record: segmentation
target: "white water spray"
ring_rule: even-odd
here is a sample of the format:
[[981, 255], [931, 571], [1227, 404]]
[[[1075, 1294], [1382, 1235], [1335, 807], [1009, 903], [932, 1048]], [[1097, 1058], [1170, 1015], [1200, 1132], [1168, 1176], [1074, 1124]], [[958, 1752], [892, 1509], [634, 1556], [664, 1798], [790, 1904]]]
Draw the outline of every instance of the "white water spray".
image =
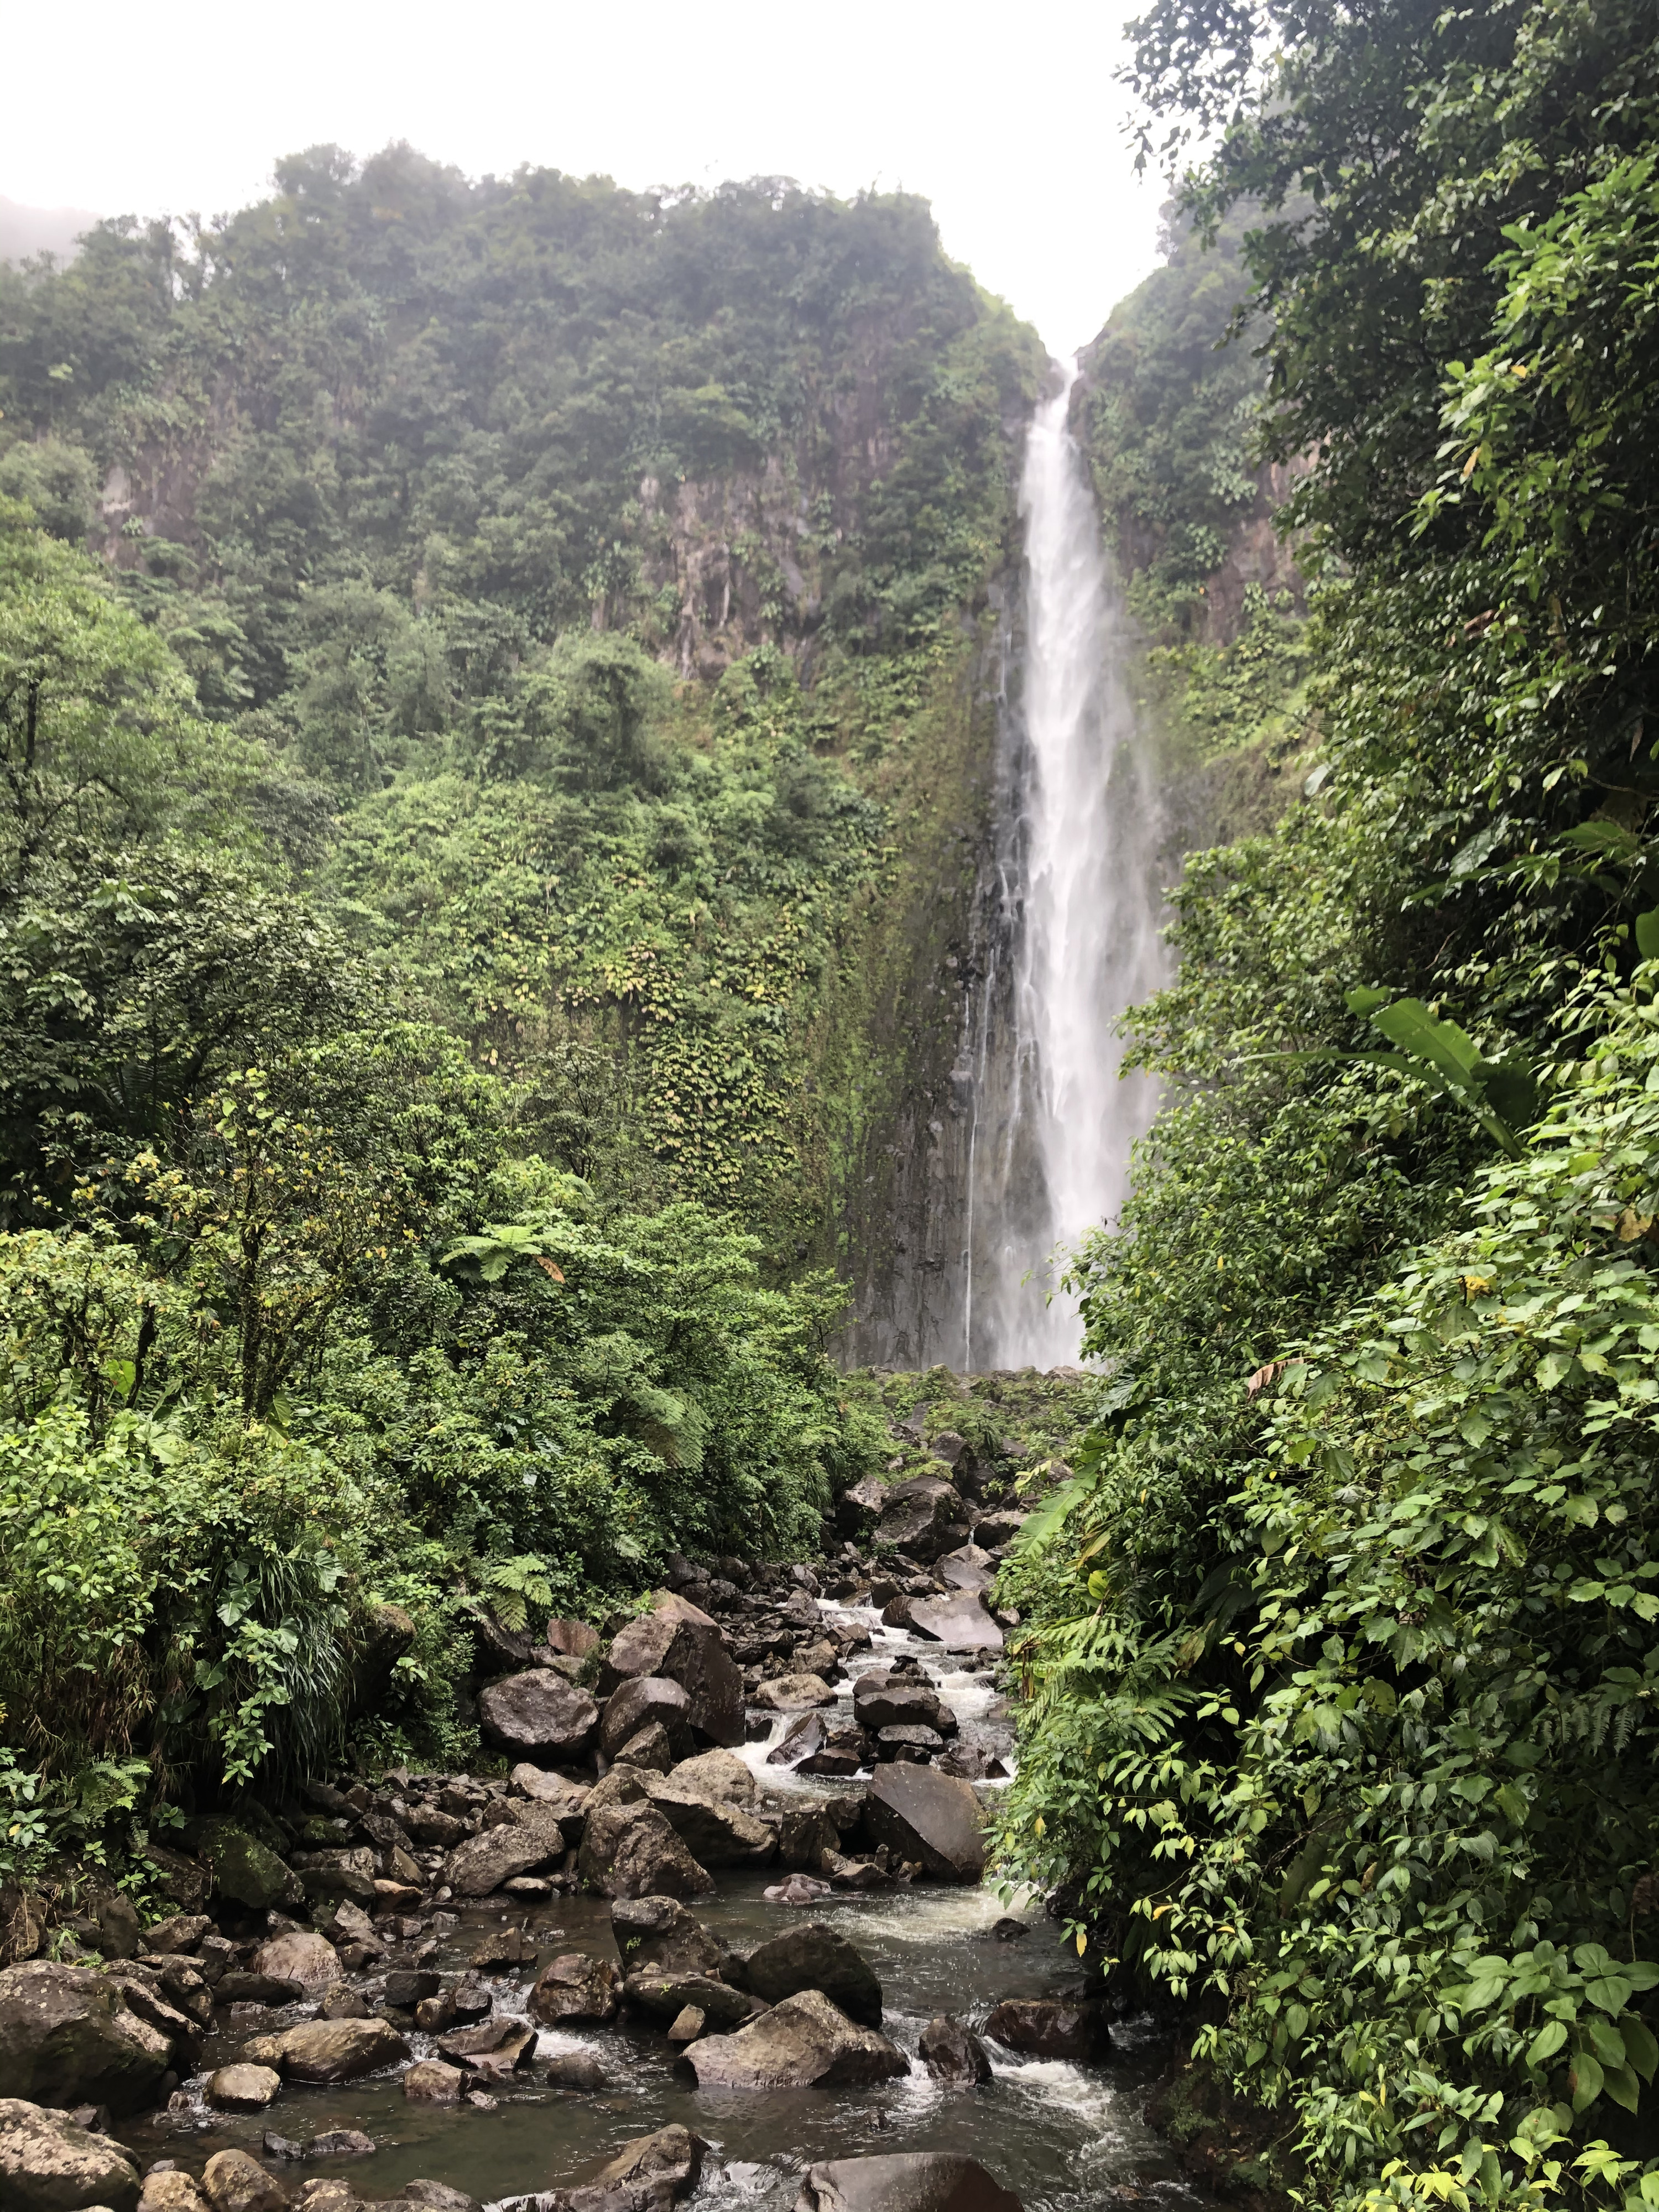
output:
[[1029, 433], [1019, 501], [1027, 528], [1023, 713], [1005, 763], [1004, 833], [997, 860], [998, 945], [973, 1012], [963, 1073], [974, 1091], [963, 1256], [961, 1362], [965, 1369], [1058, 1364], [1077, 1358], [1081, 1330], [1074, 1301], [1057, 1294], [1049, 1257], [1117, 1212], [1127, 1188], [1130, 1148], [1154, 1110], [1155, 1087], [1142, 1076], [1119, 1081], [1118, 1016], [1164, 981], [1157, 795], [1127, 684], [1124, 616], [1109, 577], [1085, 464], [1066, 422], [1079, 366], [1073, 362], [1054, 395], [1040, 403]]

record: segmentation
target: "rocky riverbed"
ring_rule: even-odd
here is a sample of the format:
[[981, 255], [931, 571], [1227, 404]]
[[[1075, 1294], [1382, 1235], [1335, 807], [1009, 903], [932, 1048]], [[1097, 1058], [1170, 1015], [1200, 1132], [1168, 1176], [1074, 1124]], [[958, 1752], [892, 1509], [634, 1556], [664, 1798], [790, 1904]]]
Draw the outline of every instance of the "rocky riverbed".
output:
[[692, 2192], [711, 2206], [801, 2203], [806, 2212], [1033, 2212], [1181, 2188], [1170, 2159], [1139, 2119], [1154, 2054], [1131, 2023], [1113, 2022], [1039, 1911], [1012, 1911], [981, 1881], [983, 1806], [1012, 1768], [1014, 1740], [997, 1668], [1010, 1618], [994, 1613], [988, 1591], [1012, 1520], [975, 1510], [943, 1468], [878, 1493], [878, 1544], [848, 1542], [829, 1570], [678, 1562], [645, 1613], [599, 1626], [555, 1620], [544, 1641], [486, 1625], [484, 1644], [498, 1671], [477, 1687], [479, 1728], [505, 1772], [312, 1780], [288, 1802], [192, 1823], [157, 1857], [176, 1910], [146, 1927], [116, 1893], [54, 1930], [25, 1929], [0, 1983], [0, 2200], [22, 2212], [338, 2212], [379, 2199], [445, 2212], [523, 2199], [538, 2212], [662, 2212]]

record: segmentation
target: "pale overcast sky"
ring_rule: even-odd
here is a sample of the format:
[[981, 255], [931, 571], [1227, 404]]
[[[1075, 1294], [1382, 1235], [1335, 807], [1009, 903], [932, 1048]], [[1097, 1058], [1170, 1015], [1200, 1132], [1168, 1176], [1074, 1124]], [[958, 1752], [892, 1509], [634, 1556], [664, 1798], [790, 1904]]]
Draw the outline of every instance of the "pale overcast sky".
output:
[[286, 0], [257, 9], [189, 0], [152, 9], [122, 0], [79, 0], [72, 7], [12, 9], [5, 36], [8, 79], [40, 95], [11, 101], [0, 146], [0, 195], [35, 206], [76, 206], [100, 214], [223, 211], [262, 194], [277, 155], [328, 140], [362, 155], [399, 137], [475, 176], [532, 162], [639, 187], [781, 173], [844, 194], [870, 184], [914, 190], [932, 200], [947, 250], [1036, 325], [1054, 352], [1069, 352], [1094, 335], [1111, 305], [1154, 266], [1158, 184], [1134, 179], [1121, 129], [1126, 96], [1112, 79], [1130, 0], [1052, 0], [1030, 18], [1015, 9], [908, 0], [832, 0], [813, 7], [739, 0], [704, 7], [640, 0], [629, 6], [482, 0], [473, 6], [368, 5], [366, 0]]

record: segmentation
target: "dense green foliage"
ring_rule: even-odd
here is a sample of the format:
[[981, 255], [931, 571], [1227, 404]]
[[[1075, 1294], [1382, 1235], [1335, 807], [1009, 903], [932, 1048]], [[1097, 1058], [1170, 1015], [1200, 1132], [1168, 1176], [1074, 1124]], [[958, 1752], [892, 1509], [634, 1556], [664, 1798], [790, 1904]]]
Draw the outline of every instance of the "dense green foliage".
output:
[[[9, 1628], [0, 1658], [0, 1784], [20, 1806], [18, 1851], [101, 1804], [257, 1783], [345, 1747], [476, 1757], [458, 1717], [480, 1607], [507, 1624], [623, 1601], [659, 1577], [669, 1552], [810, 1556], [834, 1491], [874, 1465], [883, 1425], [826, 1358], [844, 1293], [810, 1270], [860, 1114], [823, 1075], [870, 1073], [836, 1018], [847, 971], [883, 943], [906, 861], [908, 744], [954, 698], [1011, 508], [1006, 416], [1031, 377], [1031, 337], [945, 260], [921, 203], [874, 196], [847, 206], [769, 182], [664, 201], [540, 173], [475, 185], [400, 149], [359, 168], [326, 151], [283, 165], [276, 198], [206, 231], [104, 224], [67, 270], [0, 271], [0, 1559]], [[389, 1682], [374, 1670], [392, 1606], [413, 1626]]]
[[1121, 1227], [1078, 1255], [1091, 1346], [1110, 1370], [1077, 1482], [1039, 1518], [1013, 1577], [1035, 1707], [1003, 1836], [1010, 1865], [1062, 1886], [1126, 1984], [1190, 2006], [1195, 2055], [1265, 2112], [1263, 2166], [1319, 2203], [1651, 2200], [1656, 1891], [1654, 1432], [1654, 1038], [1653, 718], [1655, 195], [1659, 47], [1650, 9], [1594, 0], [1534, 0], [1458, 13], [1396, 0], [1370, 9], [1160, 0], [1137, 28], [1149, 136], [1213, 133], [1182, 196], [1200, 230], [1248, 203], [1249, 309], [1268, 319], [1266, 450], [1310, 460], [1288, 509], [1317, 593], [1307, 706], [1319, 765], [1277, 831], [1195, 859], [1176, 899], [1177, 981], [1133, 1018], [1133, 1057], [1171, 1082]]

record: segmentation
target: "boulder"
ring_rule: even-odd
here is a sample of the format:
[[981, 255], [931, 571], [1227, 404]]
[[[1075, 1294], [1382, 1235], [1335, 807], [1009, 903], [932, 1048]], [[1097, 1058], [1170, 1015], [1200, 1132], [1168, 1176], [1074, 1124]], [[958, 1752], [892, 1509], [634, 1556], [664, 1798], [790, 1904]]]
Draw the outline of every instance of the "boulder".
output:
[[675, 1898], [646, 1895], [635, 1899], [617, 1899], [610, 1908], [612, 1933], [626, 1973], [648, 1970], [666, 1975], [720, 1975], [728, 1955], [719, 1942]]
[[522, 1799], [552, 1807], [569, 1841], [577, 1839], [590, 1785], [574, 1781], [528, 1762], [521, 1762], [514, 1767], [509, 1777], [510, 1788]]
[[938, 1558], [933, 1565], [935, 1577], [956, 1588], [969, 1590], [989, 1590], [996, 1579], [996, 1562], [976, 1545], [969, 1544]]
[[944, 1881], [976, 1883], [982, 1878], [985, 1863], [981, 1808], [968, 1783], [940, 1773], [936, 1767], [895, 1762], [878, 1766], [866, 1800], [866, 1821], [871, 1835], [907, 1862], [919, 1862], [927, 1873]]
[[952, 1650], [1001, 1650], [1005, 1642], [1002, 1630], [988, 1611], [980, 1589], [964, 1589], [937, 1599], [915, 1599], [910, 1604], [910, 1624], [915, 1631]]
[[765, 1755], [768, 1765], [793, 1766], [809, 1757], [822, 1752], [829, 1739], [829, 1730], [820, 1711], [808, 1710], [792, 1723], [782, 1739]]
[[792, 1996], [733, 2034], [706, 2037], [690, 2045], [686, 2053], [701, 2089], [765, 2090], [795, 2087], [861, 2086], [906, 2075], [909, 2067], [902, 2052], [878, 2031], [854, 2023], [822, 1991], [808, 1990]]
[[192, 1827], [190, 1832], [198, 1856], [210, 1872], [214, 1895], [257, 1911], [303, 1904], [307, 1892], [298, 1875], [271, 1850], [236, 1824], [224, 1820], [210, 1820]]
[[29, 2100], [46, 2106], [72, 2108], [86, 2103], [104, 2105], [119, 2117], [156, 2101], [161, 2075], [175, 2064], [175, 2038], [139, 2014], [118, 1981], [93, 1970], [34, 1960], [0, 1972], [0, 2097]]
[[202, 2176], [202, 2188], [216, 2212], [287, 2212], [287, 2192], [249, 2153], [235, 2148], [221, 2151], [208, 2160]]
[[662, 2021], [671, 2021], [687, 2008], [697, 2008], [708, 2029], [721, 2031], [738, 2027], [749, 2019], [754, 2008], [748, 1996], [710, 1975], [666, 1975], [657, 1970], [647, 1969], [629, 1975], [624, 1992], [630, 2005]]
[[441, 1879], [458, 1898], [489, 1895], [509, 1878], [528, 1873], [562, 1856], [566, 1844], [558, 1824], [555, 1822], [554, 1838], [514, 1821], [507, 1825], [485, 1829], [456, 1846], [444, 1861]]
[[683, 1757], [691, 1750], [690, 1720], [690, 1700], [684, 1688], [667, 1677], [647, 1674], [629, 1679], [610, 1695], [600, 1727], [598, 1747], [607, 1759], [614, 1759], [623, 1745], [653, 1722], [661, 1723], [675, 1751]]
[[817, 1674], [790, 1674], [762, 1682], [754, 1693], [754, 1703], [762, 1709], [781, 1712], [790, 1712], [834, 1704], [836, 1692]]
[[696, 2186], [708, 2144], [683, 2126], [674, 2124], [627, 2143], [587, 2184], [571, 2193], [572, 2212], [666, 2212]]
[[259, 1947], [252, 1961], [254, 1973], [294, 1983], [306, 1995], [313, 1996], [332, 1985], [339, 1978], [339, 1961], [333, 1946], [322, 1936], [309, 1930], [295, 1930], [274, 1937]]
[[977, 1547], [989, 1549], [1010, 1544], [1017, 1539], [1027, 1516], [1024, 1511], [1000, 1510], [981, 1517], [973, 1528], [973, 1542]]
[[904, 1759], [926, 1764], [945, 1747], [944, 1739], [933, 1729], [917, 1724], [889, 1727], [878, 1732], [874, 1753], [878, 1760]]
[[380, 1705], [391, 1684], [397, 1664], [413, 1649], [417, 1633], [414, 1619], [404, 1607], [386, 1601], [373, 1607], [367, 1625], [368, 1632], [356, 1650], [351, 1668], [349, 1695], [351, 1714], [355, 1717], [372, 1712]]
[[955, 1716], [927, 1681], [873, 1674], [860, 1676], [854, 1686], [854, 1714], [860, 1729], [876, 1732], [888, 1727], [919, 1725], [929, 1728], [943, 1737], [955, 1735], [958, 1725]]
[[557, 2054], [550, 2063], [545, 2078], [549, 2087], [592, 2093], [605, 2088], [606, 2078], [600, 2063], [587, 2051]]
[[253, 2039], [243, 2047], [244, 2060], [275, 2068], [286, 2080], [325, 2084], [356, 2079], [409, 2058], [409, 2046], [401, 2034], [386, 2021], [373, 2016], [367, 2019], [310, 2020], [276, 2034]]
[[465, 2076], [459, 2068], [438, 2059], [427, 2059], [412, 2064], [403, 2075], [403, 2092], [407, 2101], [441, 2104], [458, 2104], [460, 2099]]
[[181, 2170], [166, 2171], [153, 2167], [145, 2179], [138, 2203], [138, 2212], [212, 2212], [208, 2201], [194, 2178]]
[[586, 1622], [572, 1619], [549, 1619], [545, 1640], [550, 1650], [561, 1656], [581, 1659], [598, 1648], [602, 1640], [597, 1630]]
[[776, 1853], [777, 1836], [773, 1827], [729, 1800], [713, 1800], [678, 1785], [678, 1771], [650, 1790], [650, 1802], [660, 1811], [695, 1859], [703, 1865], [764, 1864]]
[[840, 2160], [813, 2165], [804, 2176], [793, 2212], [1023, 2212], [1019, 2199], [1002, 2187], [980, 2163], [962, 2154], [933, 2151]]
[[320, 2132], [313, 2138], [308, 2147], [308, 2155], [317, 2158], [327, 2158], [371, 2155], [377, 2147], [372, 2138], [359, 2130], [336, 2129]]
[[985, 2022], [985, 2033], [1008, 2048], [1036, 2057], [1087, 2062], [1105, 2057], [1110, 2045], [1106, 2008], [1097, 2001], [1081, 1999], [1009, 1999], [994, 2008]]
[[935, 2016], [923, 2029], [919, 2043], [919, 2054], [929, 2072], [944, 2080], [975, 2085], [988, 2083], [992, 2075], [990, 2062], [982, 2043], [963, 2023], [948, 2016]]
[[248, 2003], [276, 2008], [298, 2002], [305, 1994], [299, 1981], [288, 1978], [279, 1978], [252, 1972], [232, 1971], [222, 1975], [214, 1990], [215, 2002], [222, 2005]]
[[779, 1830], [780, 1855], [786, 1867], [817, 1872], [824, 1851], [839, 1851], [842, 1835], [823, 1805], [812, 1803], [783, 1814]]
[[647, 1676], [672, 1679], [686, 1690], [688, 1722], [698, 1733], [719, 1745], [731, 1746], [743, 1741], [743, 1692], [741, 1674], [726, 1647], [724, 1634], [715, 1622], [686, 1597], [664, 1589], [654, 1594], [652, 1612], [629, 1623], [612, 1641], [600, 1677], [601, 1688], [611, 1692], [626, 1680]]
[[449, 2185], [433, 2179], [418, 2178], [404, 2184], [402, 2192], [404, 2200], [415, 2205], [428, 2208], [428, 2212], [483, 2212], [478, 2201]]
[[902, 1549], [924, 1563], [956, 1547], [966, 1534], [966, 1508], [959, 1493], [947, 1480], [930, 1475], [921, 1475], [891, 1486], [885, 1494], [875, 1534], [877, 1542]]
[[484, 1735], [503, 1750], [521, 1759], [540, 1758], [555, 1761], [580, 1759], [587, 1751], [599, 1720], [598, 1709], [592, 1696], [556, 1673], [543, 1668], [532, 1668], [489, 1684], [479, 1695], [479, 1720]]
[[438, 2039], [437, 2049], [445, 2058], [458, 2062], [466, 2074], [477, 2078], [504, 2078], [532, 2063], [538, 2039], [536, 2028], [526, 2021], [507, 2015], [499, 2015], [472, 2028], [458, 2031]]
[[216, 2110], [234, 2112], [262, 2111], [270, 2106], [281, 2094], [282, 2077], [274, 2069], [265, 2065], [241, 2063], [217, 2069], [209, 2079], [205, 2091], [206, 2101]]
[[867, 1474], [844, 1492], [836, 1505], [837, 1525], [850, 1531], [862, 1528], [881, 1514], [888, 1497], [887, 1486], [875, 1474]]
[[143, 1931], [143, 1948], [147, 1954], [172, 1954], [192, 1951], [206, 1935], [211, 1931], [213, 1923], [206, 1915], [183, 1913], [154, 1923]]
[[319, 1900], [343, 1898], [362, 1904], [373, 1904], [376, 1898], [377, 1857], [373, 1849], [364, 1846], [313, 1852], [296, 1853], [295, 1863], [306, 1896]]
[[677, 1764], [669, 1778], [673, 1784], [712, 1802], [726, 1802], [744, 1808], [752, 1808], [758, 1792], [754, 1775], [744, 1761], [730, 1750], [716, 1748]]
[[629, 1739], [617, 1753], [615, 1764], [635, 1765], [665, 1775], [675, 1764], [674, 1750], [666, 1729], [659, 1721], [653, 1721]]
[[612, 1800], [589, 1816], [581, 1848], [579, 1870], [586, 1887], [609, 1898], [689, 1897], [704, 1894], [714, 1887], [713, 1878], [686, 1847], [658, 1806], [642, 1799], [633, 1803]]
[[555, 1957], [539, 1973], [527, 2000], [530, 2017], [545, 2025], [568, 2021], [609, 2022], [616, 2018], [619, 2007], [617, 1978], [612, 1966], [589, 1954], [572, 1951]]
[[836, 1929], [823, 1923], [811, 1922], [794, 1924], [746, 1955], [744, 1977], [753, 1993], [773, 2005], [809, 1989], [822, 1992], [851, 2020], [869, 2027], [879, 2026], [883, 2014], [883, 1991], [876, 1973], [860, 1952]]
[[511, 1801], [507, 1808], [513, 1826], [544, 1840], [550, 1851], [557, 1851], [580, 1839], [591, 1790], [587, 1784], [568, 1784], [563, 1796], [541, 1796]]
[[155, 1872], [158, 1890], [177, 1907], [181, 1914], [194, 1916], [201, 1913], [210, 1888], [210, 1873], [195, 1860], [152, 1838], [145, 1847], [145, 1861]]
[[82, 2208], [105, 2207], [111, 2212], [137, 2212], [141, 2181], [131, 2152], [107, 2136], [76, 2125], [65, 2113], [16, 2098], [0, 2098], [0, 2203], [10, 2212], [82, 2212]]

